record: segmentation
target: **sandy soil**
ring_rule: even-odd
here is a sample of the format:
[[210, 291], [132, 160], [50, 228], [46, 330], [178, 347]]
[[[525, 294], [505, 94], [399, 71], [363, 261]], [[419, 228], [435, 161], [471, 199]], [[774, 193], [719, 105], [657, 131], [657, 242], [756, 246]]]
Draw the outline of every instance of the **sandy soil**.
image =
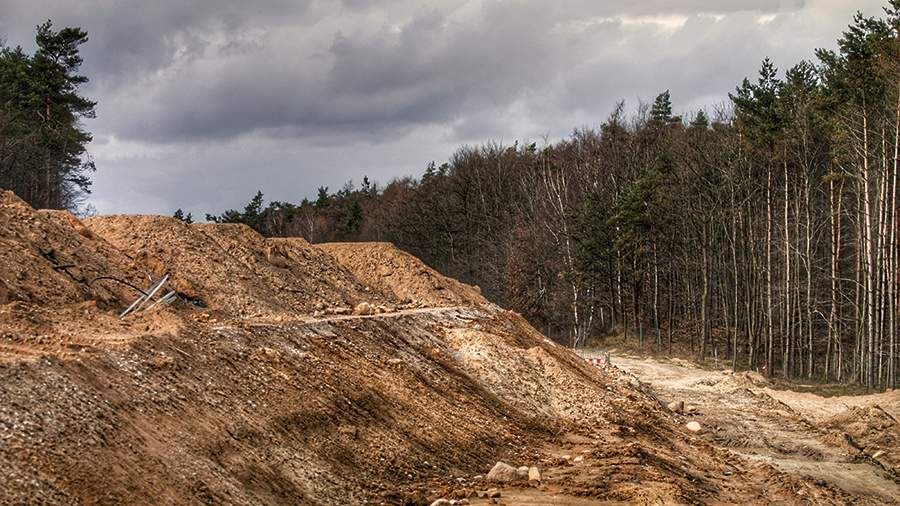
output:
[[858, 396], [823, 397], [812, 393], [773, 389], [761, 375], [754, 373], [706, 370], [681, 360], [653, 359], [619, 355], [613, 349], [611, 362], [617, 367], [636, 376], [664, 404], [675, 401], [684, 401], [688, 413], [677, 415], [682, 422], [697, 421], [703, 428], [700, 434], [706, 441], [752, 461], [770, 464], [785, 472], [837, 487], [862, 502], [900, 502], [900, 479], [897, 460], [900, 446], [900, 425], [896, 422], [900, 412], [900, 391]]
[[[892, 482], [875, 483], [870, 467], [894, 467], [893, 439], [893, 415], [864, 401], [823, 419], [818, 432], [795, 409], [763, 392], [768, 412], [734, 409], [712, 409], [731, 394], [720, 392], [696, 398], [704, 424], [770, 430], [766, 445], [733, 430], [694, 433], [684, 428], [685, 417], [664, 409], [655, 392], [616, 367], [597, 368], [545, 337], [519, 315], [486, 302], [475, 288], [447, 278], [387, 243], [313, 246], [301, 240], [269, 240], [240, 225], [187, 225], [168, 217], [128, 216], [93, 218], [83, 223], [68, 214], [35, 211], [9, 193], [0, 193], [0, 438], [0, 504], [429, 504], [439, 498], [468, 498], [474, 505], [488, 502], [477, 493], [496, 486], [504, 504], [671, 503], [843, 503], [893, 500]], [[143, 287], [167, 273], [177, 302], [118, 318], [137, 294], [127, 283]], [[541, 468], [541, 482], [486, 483], [483, 477], [497, 461]], [[860, 483], [835, 485], [825, 472], [814, 478], [797, 466], [810, 464], [806, 454], [858, 470]], [[667, 377], [687, 395], [700, 388], [670, 370]]]

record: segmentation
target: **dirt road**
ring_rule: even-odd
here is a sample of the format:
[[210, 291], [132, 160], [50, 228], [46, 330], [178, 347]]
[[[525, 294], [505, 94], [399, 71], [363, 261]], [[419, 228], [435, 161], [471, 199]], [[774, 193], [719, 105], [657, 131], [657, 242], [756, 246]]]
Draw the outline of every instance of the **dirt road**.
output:
[[703, 439], [751, 460], [770, 464], [785, 472], [833, 485], [865, 502], [900, 502], [897, 453], [900, 442], [900, 392], [860, 396], [822, 397], [814, 394], [772, 389], [761, 375], [753, 373], [738, 373], [704, 370], [682, 360], [659, 360], [618, 355], [614, 350], [611, 364], [637, 377], [664, 403], [682, 400], [685, 404], [684, 422], [700, 422]]

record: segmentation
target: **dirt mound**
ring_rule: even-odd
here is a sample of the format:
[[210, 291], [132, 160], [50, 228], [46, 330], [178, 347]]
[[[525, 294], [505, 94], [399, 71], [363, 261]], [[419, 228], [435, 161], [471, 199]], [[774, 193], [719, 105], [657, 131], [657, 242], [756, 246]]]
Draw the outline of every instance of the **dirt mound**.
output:
[[744, 389], [754, 387], [763, 387], [769, 384], [765, 377], [761, 374], [755, 371], [742, 371], [738, 372], [731, 372], [723, 373], [723, 378], [710, 385], [719, 390], [727, 392], [739, 389]]
[[851, 445], [863, 452], [892, 474], [895, 478], [900, 479], [900, 455], [897, 451], [900, 446], [900, 422], [892, 415], [878, 405], [872, 405], [867, 407], [853, 406], [841, 413], [827, 420], [823, 425], [841, 433]]
[[[0, 260], [5, 298], [0, 314], [0, 503], [170, 503], [428, 504], [440, 497], [466, 498], [489, 485], [480, 478], [497, 461], [542, 468], [541, 488], [513, 484], [503, 491], [536, 493], [532, 504], [545, 504], [560, 494], [592, 500], [634, 502], [846, 501], [845, 497], [797, 477], [780, 474], [767, 466], [753, 466], [683, 429], [683, 423], [614, 367], [596, 368], [543, 336], [518, 315], [487, 303], [477, 290], [443, 276], [388, 244], [333, 244], [316, 248], [299, 239], [268, 240], [240, 225], [188, 225], [172, 218], [148, 216], [96, 217], [82, 224], [65, 213], [40, 213], [7, 194], [0, 204], [0, 239], [11, 253]], [[114, 275], [146, 283], [166, 273], [182, 296], [198, 306], [182, 304], [121, 319], [86, 298], [120, 304], [119, 287], [85, 281], [100, 275]], [[381, 305], [404, 299], [423, 307], [384, 312]]]
[[447, 332], [445, 339], [454, 357], [468, 374], [476, 378], [490, 390], [523, 411], [555, 420], [560, 418], [577, 423], [597, 419], [609, 414], [616, 403], [615, 396], [606, 390], [606, 383], [598, 382], [589, 365], [581, 360], [572, 360], [572, 354], [551, 341], [529, 331], [530, 326], [512, 313], [503, 326], [474, 322], [466, 327], [454, 328]]
[[109, 216], [89, 218], [86, 222], [90, 229], [147, 266], [157, 277], [169, 272], [172, 284], [183, 296], [212, 308], [247, 317], [290, 315], [312, 312], [314, 307], [351, 305], [366, 298], [363, 287], [329, 258], [312, 252], [312, 248], [300, 242], [286, 243], [268, 241], [245, 225], [233, 224], [211, 224], [189, 225], [173, 218], [154, 216]]
[[[352, 273], [329, 254], [315, 247], [302, 238], [272, 238], [267, 240], [270, 256], [281, 258], [290, 269], [298, 270], [299, 282], [317, 286], [315, 289], [324, 292], [322, 298], [327, 301], [339, 301], [348, 306], [353, 306], [360, 301], [366, 301], [393, 304], [399, 301], [390, 293], [383, 293], [366, 286]], [[321, 281], [328, 280], [327, 284]]]
[[8, 191], [0, 193], [0, 271], [0, 304], [15, 301], [32, 302], [42, 304], [61, 304], [95, 300], [103, 306], [118, 306], [135, 298], [137, 292], [120, 283], [107, 278], [111, 277], [134, 283], [144, 283], [145, 274], [124, 255], [103, 240], [95, 236], [69, 213], [60, 211], [36, 211]]
[[315, 245], [327, 252], [365, 284], [383, 293], [424, 306], [478, 305], [487, 303], [480, 291], [473, 287], [442, 275], [415, 257], [402, 251], [389, 243], [328, 243]]

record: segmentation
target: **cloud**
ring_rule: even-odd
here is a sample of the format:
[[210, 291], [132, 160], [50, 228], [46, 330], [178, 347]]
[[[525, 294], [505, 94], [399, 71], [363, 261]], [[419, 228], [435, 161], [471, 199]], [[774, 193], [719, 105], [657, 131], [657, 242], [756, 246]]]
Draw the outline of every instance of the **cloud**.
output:
[[134, 2], [103, 0], [0, 0], [0, 38], [29, 47], [34, 25], [51, 16], [56, 24], [84, 26], [92, 39], [84, 48], [84, 73], [92, 79], [84, 93], [99, 101], [98, 118], [87, 125], [98, 138], [91, 149], [97, 163], [95, 204], [102, 212], [135, 211], [171, 212], [176, 207], [211, 210], [237, 206], [258, 187], [274, 198], [295, 200], [313, 194], [317, 185], [339, 186], [343, 180], [368, 175], [382, 180], [419, 171], [429, 161], [446, 159], [459, 144], [489, 140], [557, 138], [584, 124], [596, 126], [621, 98], [633, 105], [670, 88], [677, 111], [689, 111], [724, 99], [743, 76], [754, 74], [762, 57], [771, 56], [783, 68], [811, 55], [815, 46], [831, 46], [856, 9], [877, 15], [881, 1], [865, 0], [851, 7], [837, 0], [644, 0], [575, 0], [551, 3], [541, 0], [379, 1], [365, 0]]

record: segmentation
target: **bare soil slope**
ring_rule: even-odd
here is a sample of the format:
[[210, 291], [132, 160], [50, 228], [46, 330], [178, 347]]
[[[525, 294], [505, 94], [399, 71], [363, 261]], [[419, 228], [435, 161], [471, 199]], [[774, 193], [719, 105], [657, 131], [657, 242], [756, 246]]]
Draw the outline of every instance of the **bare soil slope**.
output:
[[[518, 315], [488, 304], [474, 289], [443, 277], [388, 245], [326, 246], [320, 250], [298, 240], [267, 241], [247, 229], [234, 226], [189, 226], [169, 218], [121, 216], [87, 219], [88, 230], [66, 215], [37, 213], [12, 200], [14, 211], [40, 225], [5, 224], [0, 239], [28, 259], [16, 261], [48, 276], [56, 272], [54, 260], [32, 252], [33, 244], [63, 244], [58, 250], [97, 271], [171, 273], [180, 294], [207, 303], [205, 309], [185, 302], [118, 319], [116, 313], [130, 298], [83, 290], [76, 281], [34, 285], [18, 282], [15, 293], [32, 297], [0, 305], [0, 503], [325, 504], [428, 504], [438, 498], [468, 498], [474, 504], [487, 502], [474, 492], [499, 486], [507, 504], [583, 504], [585, 500], [647, 502], [846, 502], [855, 498], [844, 491], [737, 456], [689, 432], [632, 378], [613, 368], [597, 369], [543, 336]], [[317, 308], [326, 303], [383, 302], [411, 298], [424, 307], [371, 314], [328, 314]], [[487, 483], [482, 476], [499, 460], [542, 468], [541, 482]], [[369, 257], [392, 266], [389, 272], [373, 276]], [[107, 309], [85, 297], [107, 297]]]
[[210, 224], [188, 225], [173, 218], [154, 216], [106, 216], [87, 219], [86, 223], [93, 231], [127, 253], [158, 276], [169, 273], [173, 284], [180, 293], [211, 308], [246, 317], [288, 315], [310, 312], [317, 306], [348, 306], [370, 298], [363, 286], [331, 259], [315, 255], [311, 246], [298, 242], [287, 244], [270, 242], [245, 225], [233, 224]]
[[10, 192], [6, 191], [0, 193], [0, 295], [0, 304], [14, 301], [31, 302], [47, 305], [95, 300], [102, 305], [117, 304], [134, 296], [134, 291], [114, 281], [98, 278], [110, 276], [140, 284], [144, 275], [125, 255], [89, 231], [69, 213], [50, 211], [36, 211]]
[[402, 251], [390, 243], [328, 243], [316, 245], [332, 256], [364, 283], [383, 293], [391, 294], [398, 299], [405, 300], [424, 306], [448, 306], [478, 304], [488, 303], [476, 288], [444, 276], [426, 265], [419, 259]]

